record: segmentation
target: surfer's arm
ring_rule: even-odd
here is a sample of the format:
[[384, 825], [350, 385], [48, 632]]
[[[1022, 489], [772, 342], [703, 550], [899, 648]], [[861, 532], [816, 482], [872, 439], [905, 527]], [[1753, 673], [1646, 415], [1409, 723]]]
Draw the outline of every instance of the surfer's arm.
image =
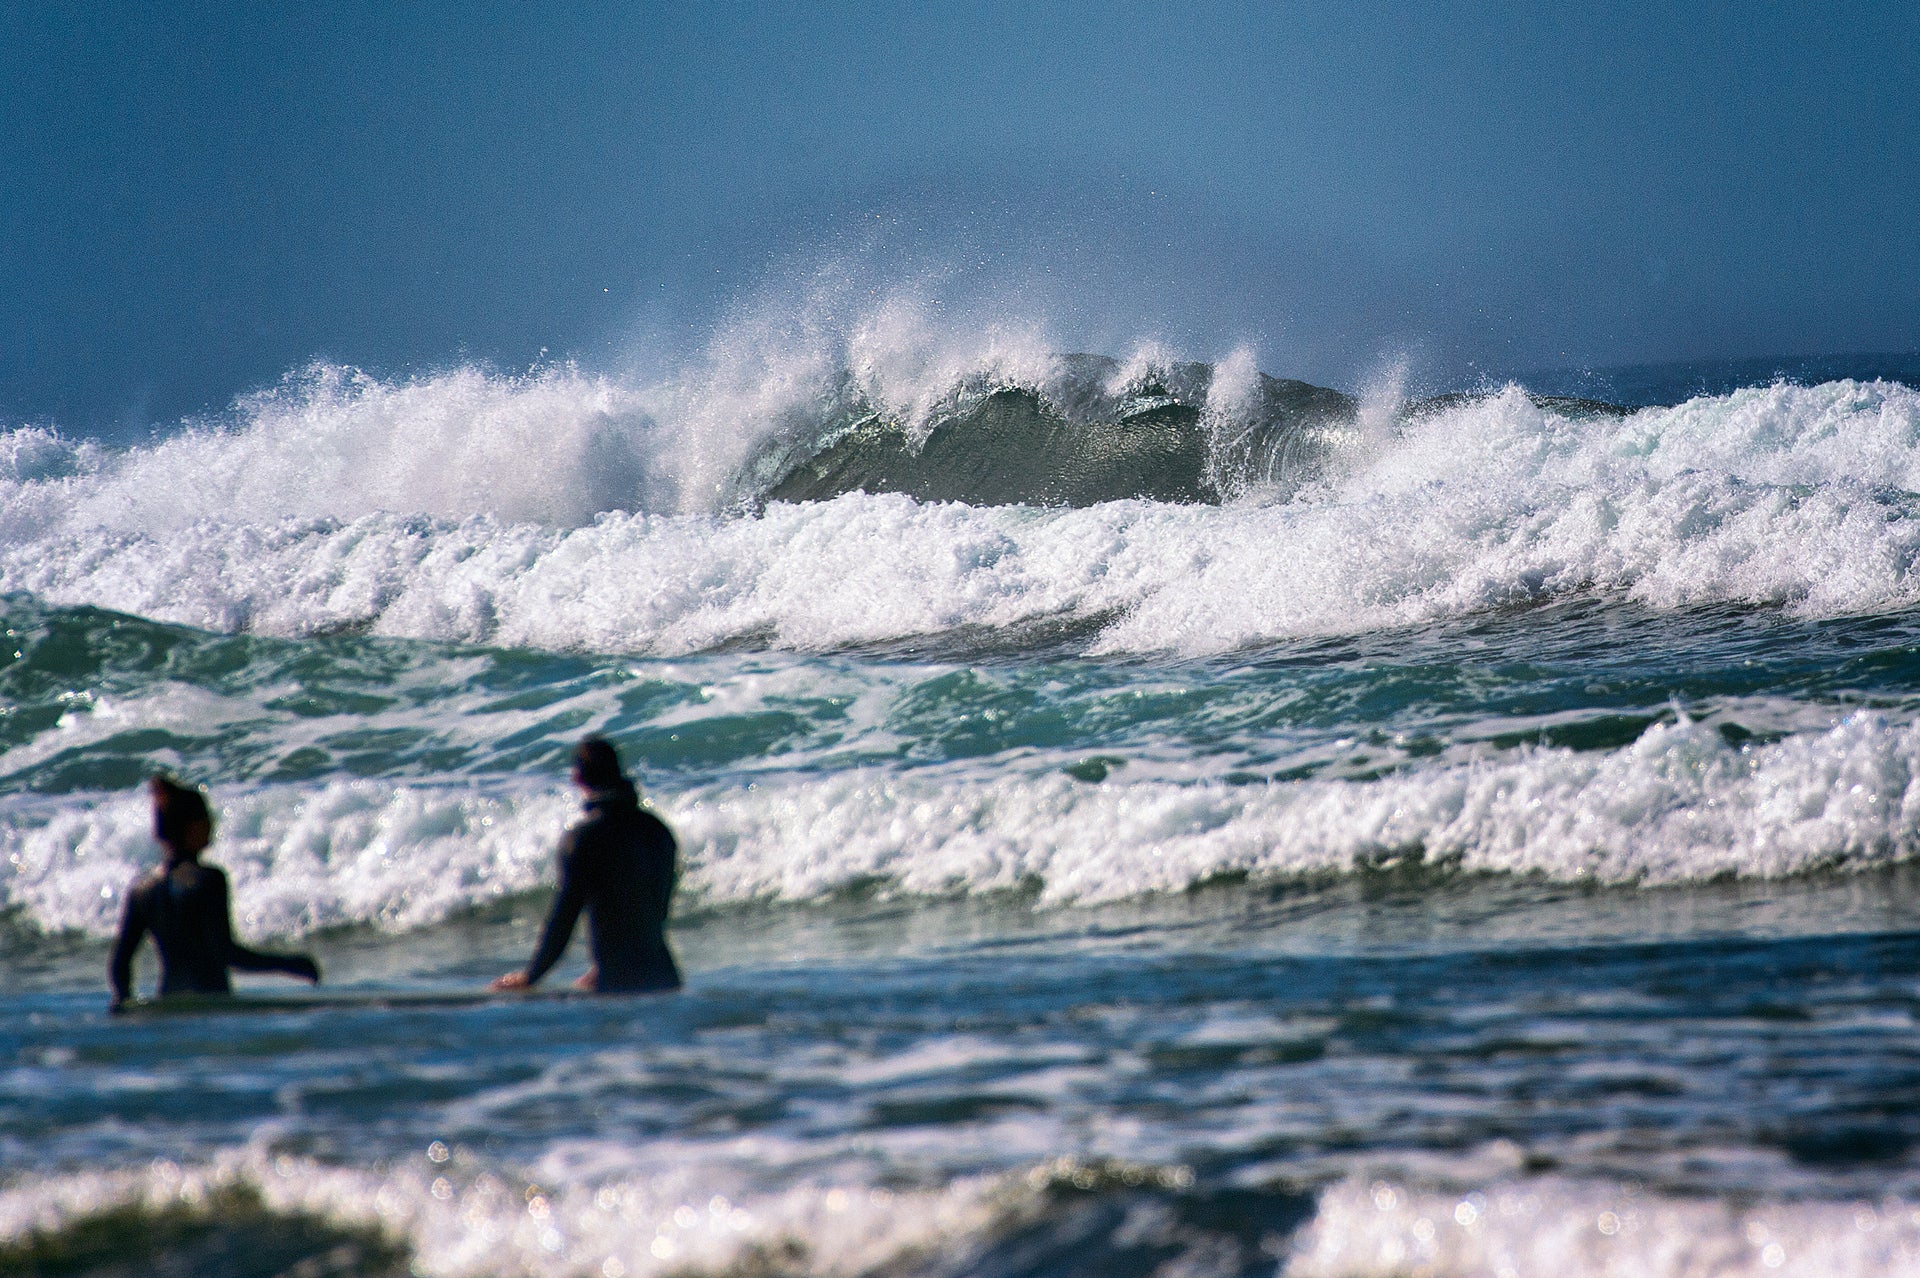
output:
[[215, 880], [218, 925], [224, 933], [227, 965], [237, 970], [279, 972], [315, 983], [320, 981], [319, 967], [309, 955], [294, 953], [286, 954], [254, 950], [238, 942], [232, 935], [229, 890], [224, 874], [219, 874]]
[[236, 942], [230, 946], [227, 965], [238, 970], [278, 972], [317, 983], [321, 979], [317, 963], [308, 955], [300, 953], [278, 953], [253, 950]]
[[134, 956], [147, 931], [147, 925], [144, 913], [138, 907], [135, 894], [129, 890], [110, 962], [109, 974], [113, 992], [112, 1008], [117, 1009], [131, 997], [132, 985], [132, 964]]
[[555, 897], [534, 955], [524, 972], [526, 986], [536, 984], [559, 959], [566, 949], [585, 904], [586, 892], [576, 864], [576, 844], [570, 836], [563, 846], [559, 859], [559, 879]]

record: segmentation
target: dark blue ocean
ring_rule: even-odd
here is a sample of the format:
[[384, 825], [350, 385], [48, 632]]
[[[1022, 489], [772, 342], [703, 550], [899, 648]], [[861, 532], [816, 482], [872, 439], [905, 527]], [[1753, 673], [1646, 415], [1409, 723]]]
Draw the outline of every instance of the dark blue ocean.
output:
[[[515, 375], [468, 366], [396, 381], [324, 365], [133, 445], [16, 423], [0, 435], [0, 1269], [31, 1274], [1194, 1276], [1920, 1274], [1920, 356], [1566, 371], [1424, 396], [1390, 373], [1353, 397], [1266, 376], [1243, 351], [1214, 364], [1059, 355], [998, 340], [957, 352], [867, 335], [837, 351], [724, 352], [652, 382], [551, 365]], [[683, 874], [672, 935], [689, 980], [675, 997], [467, 1000], [530, 951], [572, 805], [565, 760], [584, 732], [611, 736], [682, 843]], [[328, 972], [320, 1000], [272, 977], [243, 977], [236, 1005], [110, 1019], [106, 948], [127, 884], [155, 860], [141, 782], [161, 768], [208, 787], [244, 938], [311, 949]]]

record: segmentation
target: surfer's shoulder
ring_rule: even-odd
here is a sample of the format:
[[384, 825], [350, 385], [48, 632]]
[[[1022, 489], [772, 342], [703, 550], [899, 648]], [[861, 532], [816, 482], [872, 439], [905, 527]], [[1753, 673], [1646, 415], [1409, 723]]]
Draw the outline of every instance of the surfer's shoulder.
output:
[[202, 861], [189, 861], [160, 872], [163, 878], [170, 876], [176, 877], [182, 889], [226, 888], [227, 877], [219, 866]]

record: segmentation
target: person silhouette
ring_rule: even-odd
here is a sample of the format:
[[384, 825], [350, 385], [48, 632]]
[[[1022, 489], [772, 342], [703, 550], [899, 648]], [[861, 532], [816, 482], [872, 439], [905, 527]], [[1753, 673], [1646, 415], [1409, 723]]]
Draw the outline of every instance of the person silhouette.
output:
[[565, 832], [557, 849], [558, 887], [536, 948], [526, 968], [497, 978], [489, 988], [498, 991], [523, 990], [535, 986], [564, 953], [583, 909], [587, 914], [592, 967], [574, 983], [581, 989], [609, 993], [663, 992], [680, 988], [681, 976], [664, 934], [677, 877], [677, 846], [671, 831], [658, 817], [640, 807], [637, 788], [624, 774], [613, 745], [600, 736], [582, 739], [573, 756], [572, 780], [583, 791], [584, 818]]
[[319, 967], [309, 955], [272, 953], [250, 949], [233, 939], [229, 887], [224, 871], [198, 860], [213, 835], [213, 818], [202, 792], [157, 775], [150, 782], [155, 838], [163, 847], [162, 866], [137, 879], [129, 888], [109, 966], [114, 1011], [122, 1009], [132, 995], [132, 962], [143, 939], [151, 933], [159, 955], [158, 996], [231, 993], [230, 969], [279, 972], [317, 983], [321, 978]]

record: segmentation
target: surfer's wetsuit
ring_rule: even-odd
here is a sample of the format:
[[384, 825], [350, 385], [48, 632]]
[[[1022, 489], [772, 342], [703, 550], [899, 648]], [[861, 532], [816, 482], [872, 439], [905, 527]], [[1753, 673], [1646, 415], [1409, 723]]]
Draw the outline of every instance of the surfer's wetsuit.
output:
[[601, 992], [653, 992], [679, 989], [682, 978], [663, 934], [677, 877], [675, 839], [664, 823], [639, 807], [636, 791], [629, 783], [587, 793], [585, 818], [566, 832], [558, 849], [558, 890], [534, 955], [524, 972], [529, 983], [537, 982], [557, 962], [569, 942], [581, 911], [586, 910], [596, 989]]
[[117, 1003], [131, 995], [133, 957], [143, 938], [152, 933], [160, 959], [159, 995], [231, 993], [229, 970], [276, 971], [316, 981], [319, 969], [306, 955], [259, 952], [240, 945], [232, 937], [228, 882], [221, 869], [188, 859], [168, 864], [137, 881], [129, 891], [110, 965], [110, 977]]

